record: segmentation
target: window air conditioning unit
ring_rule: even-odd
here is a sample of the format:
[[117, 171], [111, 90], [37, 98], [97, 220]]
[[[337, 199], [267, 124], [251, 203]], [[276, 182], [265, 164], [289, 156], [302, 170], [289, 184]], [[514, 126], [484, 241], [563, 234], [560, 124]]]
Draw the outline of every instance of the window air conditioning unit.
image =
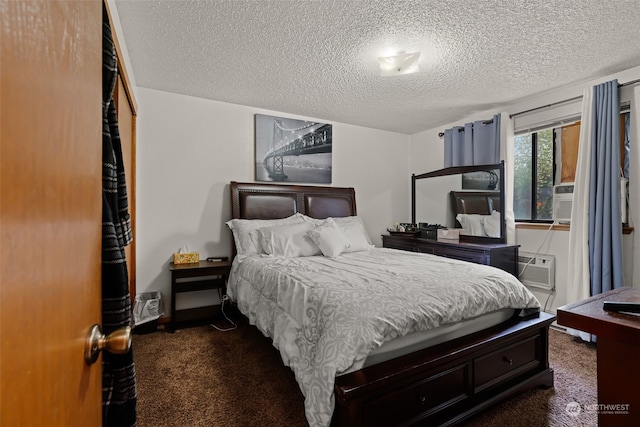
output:
[[555, 286], [555, 258], [553, 255], [529, 253], [525, 252], [520, 252], [518, 258], [518, 278], [525, 286], [543, 289], [544, 290], [552, 290]]
[[564, 183], [553, 186], [553, 198], [552, 202], [553, 206], [552, 211], [552, 220], [559, 223], [570, 223], [572, 210], [574, 186], [574, 183]]
[[[554, 222], [563, 223], [570, 223], [572, 210], [574, 187], [574, 183], [564, 183], [553, 186], [553, 202], [552, 218]], [[620, 178], [620, 194], [621, 220], [622, 224], [628, 224], [627, 201], [627, 178]]]

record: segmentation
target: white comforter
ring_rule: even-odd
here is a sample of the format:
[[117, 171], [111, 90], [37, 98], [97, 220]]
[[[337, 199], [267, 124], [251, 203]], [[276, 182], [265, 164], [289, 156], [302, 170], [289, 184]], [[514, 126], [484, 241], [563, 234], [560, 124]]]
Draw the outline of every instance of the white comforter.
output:
[[386, 341], [412, 332], [434, 328], [504, 308], [529, 309], [539, 308], [539, 302], [515, 277], [499, 269], [430, 255], [382, 248], [375, 248], [367, 251], [344, 254], [334, 259], [320, 256], [293, 258], [275, 258], [263, 256], [252, 256], [234, 264], [228, 286], [229, 297], [238, 303], [239, 309], [267, 336], [271, 337], [285, 364], [291, 367], [305, 397], [306, 418], [311, 426], [329, 426], [334, 406], [333, 388], [336, 375], [362, 366], [368, 353]]

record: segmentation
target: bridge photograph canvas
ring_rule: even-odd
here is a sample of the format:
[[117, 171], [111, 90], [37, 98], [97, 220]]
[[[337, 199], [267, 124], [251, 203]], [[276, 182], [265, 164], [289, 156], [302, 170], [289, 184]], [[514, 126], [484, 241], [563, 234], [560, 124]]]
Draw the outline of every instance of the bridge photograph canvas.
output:
[[255, 133], [256, 141], [255, 146], [256, 160], [255, 177], [256, 181], [270, 181], [300, 183], [313, 183], [330, 184], [332, 173], [332, 125], [324, 123], [258, 114], [255, 114]]

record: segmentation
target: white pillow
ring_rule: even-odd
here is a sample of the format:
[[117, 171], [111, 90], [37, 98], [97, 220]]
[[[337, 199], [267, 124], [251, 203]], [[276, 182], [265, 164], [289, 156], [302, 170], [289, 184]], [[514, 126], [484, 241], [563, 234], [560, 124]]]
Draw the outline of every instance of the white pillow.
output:
[[501, 222], [500, 224], [501, 217], [500, 212], [493, 210], [490, 216], [486, 216], [484, 219], [484, 229], [487, 235], [491, 237], [499, 238], [501, 234]]
[[307, 231], [307, 235], [321, 251], [324, 256], [333, 258], [338, 256], [350, 246], [350, 243], [338, 227], [332, 218], [327, 218], [322, 224], [317, 226], [313, 229]]
[[[346, 217], [334, 217], [332, 218], [340, 230], [342, 232], [349, 242], [349, 247], [344, 252], [344, 253], [368, 250], [374, 246], [370, 238], [365, 229], [364, 224], [360, 217], [356, 216], [350, 216]], [[324, 220], [315, 219], [304, 215], [303, 216], [306, 221], [313, 223], [317, 226], [322, 224]]]
[[235, 243], [237, 255], [241, 261], [247, 256], [264, 253], [260, 245], [257, 233], [257, 229], [261, 228], [279, 225], [302, 223], [304, 219], [302, 214], [298, 213], [283, 219], [269, 220], [251, 219], [253, 220], [241, 219], [233, 219], [225, 223], [232, 231]]
[[348, 217], [339, 217], [333, 218], [338, 227], [349, 241], [350, 245], [344, 252], [346, 253], [360, 251], [369, 250], [374, 246], [370, 238], [365, 229], [364, 224], [360, 217], [354, 216]]
[[303, 223], [280, 225], [258, 229], [258, 233], [261, 246], [265, 253], [272, 256], [289, 257], [302, 257], [320, 255], [320, 250], [306, 233], [315, 227], [313, 223], [309, 222], [301, 222]]
[[484, 228], [484, 217], [489, 215], [471, 214], [459, 214], [455, 217], [461, 225], [463, 229], [469, 230], [469, 235], [480, 236], [487, 236]]

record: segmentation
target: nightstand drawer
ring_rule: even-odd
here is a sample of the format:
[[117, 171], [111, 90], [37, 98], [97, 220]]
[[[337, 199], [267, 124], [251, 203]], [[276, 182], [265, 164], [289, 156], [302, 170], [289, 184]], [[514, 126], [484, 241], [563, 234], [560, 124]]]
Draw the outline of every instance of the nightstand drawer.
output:
[[469, 368], [468, 363], [452, 368], [444, 372], [415, 383], [411, 383], [395, 392], [386, 394], [363, 403], [365, 418], [363, 424], [367, 426], [380, 425], [397, 425], [409, 421], [416, 416], [428, 414], [440, 407], [465, 399], [468, 395], [466, 388], [468, 382]]
[[516, 343], [510, 346], [474, 360], [474, 381], [476, 393], [483, 390], [506, 381], [519, 375], [541, 366], [540, 354], [538, 350], [540, 346], [539, 341], [539, 336], [534, 336]]

